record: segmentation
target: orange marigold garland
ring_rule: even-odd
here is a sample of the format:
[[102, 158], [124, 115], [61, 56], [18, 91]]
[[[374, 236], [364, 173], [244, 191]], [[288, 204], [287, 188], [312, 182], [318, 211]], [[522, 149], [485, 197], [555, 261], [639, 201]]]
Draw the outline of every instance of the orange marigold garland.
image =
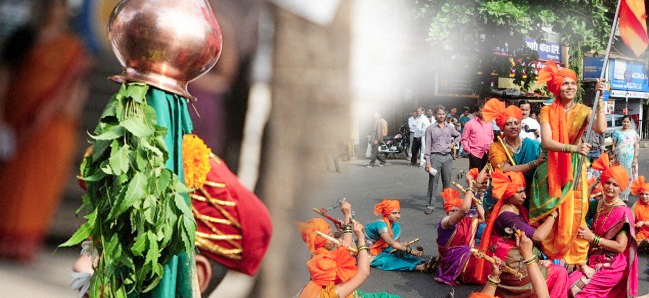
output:
[[194, 134], [188, 134], [183, 137], [183, 143], [182, 147], [183, 153], [183, 163], [185, 178], [185, 183], [189, 188], [196, 189], [200, 188], [205, 183], [207, 174], [210, 170], [209, 157], [212, 151], [205, 144], [203, 140]]

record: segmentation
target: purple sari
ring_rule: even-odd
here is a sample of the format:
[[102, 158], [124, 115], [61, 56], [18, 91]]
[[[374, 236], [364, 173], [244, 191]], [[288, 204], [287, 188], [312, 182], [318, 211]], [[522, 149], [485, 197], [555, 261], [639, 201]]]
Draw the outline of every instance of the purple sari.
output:
[[[438, 234], [437, 242], [438, 246], [439, 256], [437, 277], [434, 277], [436, 281], [452, 286], [459, 285], [458, 280], [461, 274], [465, 273], [470, 262], [471, 255], [470, 250], [473, 246], [475, 241], [475, 234], [477, 230], [478, 219], [474, 216], [467, 215], [458, 223], [450, 229], [443, 229], [440, 221], [437, 228]], [[462, 283], [472, 283], [465, 279]]]
[[588, 266], [596, 270], [591, 279], [587, 280], [580, 270], [573, 272], [569, 277], [569, 282], [574, 297], [633, 297], [637, 295], [638, 283], [637, 250], [637, 243], [635, 239], [634, 218], [630, 209], [626, 206], [616, 206], [610, 209], [605, 207], [597, 213], [593, 222], [593, 232], [600, 237], [613, 241], [620, 232], [625, 232], [628, 236], [627, 247], [623, 253], [612, 252], [591, 244], [589, 251]]

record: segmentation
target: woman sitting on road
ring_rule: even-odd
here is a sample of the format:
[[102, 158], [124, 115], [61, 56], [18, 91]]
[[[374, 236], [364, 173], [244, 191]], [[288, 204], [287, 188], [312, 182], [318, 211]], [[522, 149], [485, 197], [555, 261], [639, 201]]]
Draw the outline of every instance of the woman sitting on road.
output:
[[[366, 233], [367, 239], [370, 243], [370, 254], [374, 257], [370, 265], [382, 270], [403, 271], [411, 271], [415, 270], [422, 271], [427, 271], [426, 261], [420, 258], [424, 253], [418, 250], [414, 250], [410, 247], [398, 242], [401, 231], [398, 221], [400, 217], [400, 204], [398, 200], [385, 200], [375, 205], [374, 210], [375, 215], [383, 215], [382, 219], [369, 223], [366, 227]], [[396, 253], [390, 253], [395, 249]]]
[[[517, 246], [524, 260], [534, 260], [526, 263], [526, 265], [533, 290], [534, 295], [538, 298], [549, 298], [550, 296], [547, 285], [545, 283], [545, 279], [533, 252], [533, 241], [527, 237], [525, 233], [521, 233], [521, 236], [515, 234]], [[480, 293], [473, 293], [469, 298], [494, 298], [496, 293], [497, 288], [500, 283], [500, 276], [505, 263], [497, 257], [493, 257], [496, 263], [491, 265], [492, 270], [483, 289]]]
[[452, 189], [448, 188], [443, 191], [441, 195], [445, 202], [444, 207], [447, 214], [439, 223], [437, 229], [438, 236], [437, 241], [439, 254], [438, 267], [436, 281], [452, 286], [456, 286], [460, 283], [476, 283], [470, 278], [473, 277], [472, 269], [475, 267], [472, 265], [475, 261], [471, 254], [470, 250], [474, 245], [478, 223], [484, 221], [484, 210], [480, 204], [474, 209], [471, 208], [474, 192], [471, 179], [467, 179], [468, 185], [467, 191], [464, 198], [460, 198], [460, 193]]
[[581, 226], [578, 232], [578, 237], [591, 243], [589, 250], [587, 263], [580, 266], [580, 270], [574, 271], [569, 277], [570, 290], [573, 297], [636, 297], [638, 288], [637, 245], [635, 238], [634, 218], [631, 211], [620, 198], [621, 191], [627, 187], [629, 179], [626, 170], [620, 166], [609, 167], [608, 154], [603, 154], [593, 163], [592, 168], [602, 171], [600, 180], [603, 184], [603, 190], [604, 198], [599, 201], [596, 214], [592, 225], [593, 229]]
[[[519, 107], [512, 105], [505, 107], [505, 103], [496, 98], [491, 98], [485, 105], [483, 109], [483, 116], [486, 121], [490, 121], [495, 120], [502, 133], [502, 142], [496, 142], [491, 144], [488, 154], [490, 163], [494, 169], [499, 169], [504, 172], [519, 172], [523, 173], [525, 177], [526, 185], [531, 185], [536, 167], [545, 161], [545, 157], [541, 152], [541, 142], [528, 138], [521, 139], [519, 136], [521, 131], [522, 112]], [[514, 163], [510, 160], [508, 156], [512, 158]]]
[[[497, 171], [492, 174], [493, 196], [499, 199], [490, 216], [478, 250], [486, 252], [494, 251], [493, 255], [501, 259], [505, 260], [506, 264], [523, 274], [523, 278], [519, 278], [507, 272], [503, 273], [500, 278], [501, 282], [497, 291], [498, 295], [502, 297], [512, 297], [532, 294], [532, 283], [525, 264], [537, 261], [522, 256], [519, 250], [515, 249], [515, 232], [520, 230], [529, 238], [536, 242], [540, 242], [548, 235], [557, 215], [555, 210], [538, 228], [529, 225], [527, 218], [527, 211], [523, 205], [525, 198], [525, 180], [521, 172], [510, 172], [504, 173]], [[564, 297], [567, 292], [567, 272], [563, 267], [551, 264], [547, 261], [543, 261], [541, 268], [542, 273], [547, 282], [551, 297]], [[478, 277], [484, 280], [488, 273], [484, 265], [484, 261], [478, 261], [476, 265], [476, 272]]]

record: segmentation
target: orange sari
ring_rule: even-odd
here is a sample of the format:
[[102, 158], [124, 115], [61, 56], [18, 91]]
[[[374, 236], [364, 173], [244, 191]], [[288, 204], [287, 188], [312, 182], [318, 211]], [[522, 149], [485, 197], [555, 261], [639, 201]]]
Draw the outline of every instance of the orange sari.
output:
[[29, 261], [34, 257], [40, 247], [70, 176], [69, 171], [78, 148], [78, 119], [62, 110], [68, 99], [75, 95], [73, 89], [87, 70], [88, 60], [81, 41], [72, 35], [64, 34], [34, 45], [23, 61], [13, 72], [5, 97], [5, 121], [16, 133], [18, 144], [17, 152], [13, 159], [0, 166], [0, 193], [2, 193], [0, 213], [0, 257]]
[[[639, 199], [633, 206], [633, 211], [635, 218], [636, 223], [641, 221], [645, 222], [649, 221], [649, 204], [645, 204]], [[636, 229], [636, 239], [638, 243], [646, 239], [649, 239], [649, 226], [643, 226]]]

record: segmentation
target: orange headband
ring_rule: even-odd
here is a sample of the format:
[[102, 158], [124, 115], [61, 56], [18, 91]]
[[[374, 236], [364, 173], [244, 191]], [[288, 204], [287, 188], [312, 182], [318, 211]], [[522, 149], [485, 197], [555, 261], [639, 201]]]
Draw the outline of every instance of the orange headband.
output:
[[385, 217], [389, 216], [392, 212], [394, 209], [400, 210], [400, 204], [398, 200], [391, 200], [383, 199], [383, 201], [379, 203], [374, 206], [374, 214], [378, 216], [378, 215], [382, 214], [384, 218]]
[[649, 192], [649, 183], [645, 183], [645, 177], [643, 176], [638, 176], [638, 177], [631, 185], [631, 190], [630, 190], [632, 194], [638, 196], [644, 192]]
[[306, 243], [309, 248], [310, 252], [314, 254], [318, 254], [322, 252], [321, 248], [323, 248], [327, 241], [327, 240], [322, 237], [318, 236], [316, 232], [318, 231], [323, 233], [329, 235], [331, 231], [329, 224], [322, 218], [314, 218], [305, 223], [298, 221], [298, 228], [301, 234], [302, 239]]
[[500, 200], [505, 200], [509, 198], [518, 191], [520, 187], [526, 187], [525, 179], [523, 174], [519, 172], [508, 172], [504, 173], [499, 171], [497, 171], [492, 174], [492, 187], [493, 185], [492, 193], [494, 197]]
[[592, 167], [594, 169], [602, 172], [600, 176], [600, 180], [603, 186], [610, 178], [613, 178], [620, 187], [622, 191], [626, 190], [629, 184], [629, 179], [628, 175], [626, 171], [623, 167], [619, 166], [614, 166], [610, 167], [609, 157], [607, 153], [605, 153], [600, 156], [600, 158], [593, 162]]
[[306, 263], [313, 282], [320, 286], [327, 286], [331, 284], [338, 284], [349, 280], [356, 274], [357, 269], [355, 264], [356, 260], [350, 256], [349, 252], [342, 248], [338, 248], [333, 251], [320, 254], [315, 256]]
[[460, 208], [462, 204], [463, 200], [460, 196], [459, 192], [451, 188], [445, 188], [441, 194], [441, 195], [445, 203], [444, 204], [444, 208], [447, 213], [454, 207], [456, 207]]
[[485, 103], [483, 110], [483, 117], [486, 122], [490, 122], [495, 119], [497, 126], [502, 130], [504, 130], [504, 127], [508, 119], [511, 117], [518, 119], [520, 122], [522, 119], [522, 110], [516, 106], [512, 105], [505, 107], [505, 103], [496, 98], [492, 98]]
[[547, 82], [548, 90], [554, 94], [555, 98], [559, 98], [560, 88], [563, 83], [564, 78], [567, 77], [577, 81], [577, 77], [575, 72], [568, 68], [564, 68], [558, 71], [558, 66], [554, 60], [549, 60], [546, 64], [544, 68], [539, 72], [537, 79], [538, 84], [542, 84]]

